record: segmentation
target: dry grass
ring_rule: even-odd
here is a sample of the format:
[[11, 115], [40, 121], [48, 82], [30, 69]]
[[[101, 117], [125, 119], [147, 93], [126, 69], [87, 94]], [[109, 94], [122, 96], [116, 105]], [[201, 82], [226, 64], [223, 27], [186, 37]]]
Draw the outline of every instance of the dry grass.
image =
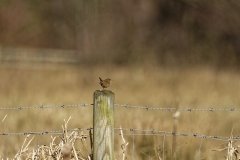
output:
[[235, 147], [233, 135], [233, 129], [230, 136], [230, 137], [227, 143], [223, 144], [226, 146], [220, 148], [218, 147], [212, 150], [212, 151], [216, 151], [220, 152], [223, 151], [227, 151], [226, 153], [225, 160], [240, 160], [240, 155], [238, 149], [240, 147], [236, 146]]
[[[159, 68], [152, 65], [124, 67], [112, 66], [89, 66], [58, 64], [42, 64], [2, 63], [0, 66], [0, 107], [9, 107], [41, 105], [54, 105], [84, 103], [92, 103], [94, 90], [101, 89], [98, 80], [99, 76], [106, 78], [108, 77], [114, 80], [110, 88], [115, 94], [116, 103], [123, 104], [158, 107], [174, 107], [176, 99], [179, 99], [179, 107], [240, 107], [240, 75], [236, 72], [229, 70], [217, 70], [206, 67], [200, 67], [184, 69], [178, 68]], [[1, 132], [13, 132], [36, 131], [59, 130], [63, 120], [71, 116], [72, 118], [69, 128], [92, 127], [92, 107], [84, 108], [52, 109], [33, 109], [22, 111], [8, 111], [0, 112], [1, 120], [6, 114], [8, 115], [4, 122], [0, 126]], [[234, 125], [233, 135], [239, 135], [240, 131], [238, 117], [238, 111], [233, 112], [182, 112], [178, 120], [178, 126], [177, 128], [179, 132], [194, 133], [209, 135], [220, 135], [227, 136]], [[160, 130], [172, 131], [173, 127], [173, 112], [163, 111], [149, 111], [133, 109], [115, 108], [115, 126], [129, 127]], [[172, 137], [168, 137], [164, 140], [162, 136], [135, 136], [134, 143], [135, 152], [134, 153], [135, 159], [157, 159], [159, 156], [156, 151], [162, 149], [163, 140], [165, 144], [164, 152], [165, 159], [171, 157], [171, 151]], [[176, 156], [179, 159], [196, 159], [201, 139], [186, 137], [177, 137], [176, 144]], [[205, 159], [217, 159], [224, 158], [224, 153], [219, 153], [213, 152], [210, 150], [222, 142], [204, 139], [202, 143], [201, 153], [201, 157]], [[7, 149], [6, 151], [7, 157], [13, 157], [20, 149], [25, 137], [8, 137]], [[53, 141], [49, 136], [41, 136], [33, 139], [29, 148], [33, 149], [36, 144], [46, 145]], [[130, 160], [132, 155], [133, 142], [131, 136], [124, 136], [125, 139], [129, 144], [124, 155]], [[115, 140], [115, 144], [116, 155], [122, 155], [122, 151], [121, 147], [122, 141], [121, 137], [116, 136]], [[0, 154], [3, 158], [4, 152], [4, 145], [0, 145]], [[4, 144], [5, 138], [0, 136], [0, 144]], [[119, 160], [123, 156], [117, 156]]]
[[[63, 130], [61, 135], [59, 136], [53, 136], [51, 137], [52, 139], [49, 145], [41, 145], [37, 146], [37, 148], [32, 150], [32, 152], [29, 148], [30, 144], [33, 140], [34, 136], [29, 140], [28, 139], [31, 135], [27, 135], [23, 143], [21, 148], [18, 152], [13, 158], [19, 160], [24, 159], [28, 159], [49, 160], [66, 160], [75, 159], [86, 160], [90, 160], [92, 156], [90, 151], [88, 150], [89, 146], [87, 146], [86, 138], [88, 138], [88, 136], [84, 135], [82, 131], [78, 132], [74, 131], [70, 133], [67, 132], [68, 128], [68, 124], [71, 117], [66, 121], [64, 119], [65, 123], [65, 124], [62, 128]], [[79, 142], [85, 150], [77, 149], [76, 147]], [[57, 142], [57, 139], [59, 139], [59, 142]]]

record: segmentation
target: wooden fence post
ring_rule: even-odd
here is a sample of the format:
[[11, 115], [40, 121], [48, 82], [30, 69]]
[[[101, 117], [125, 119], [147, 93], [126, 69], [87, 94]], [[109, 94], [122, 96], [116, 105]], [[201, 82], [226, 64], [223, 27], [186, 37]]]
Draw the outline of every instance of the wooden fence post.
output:
[[93, 138], [93, 159], [96, 160], [114, 160], [114, 104], [115, 96], [113, 92], [108, 90], [98, 90], [94, 92], [94, 99], [93, 120], [93, 125], [94, 129]]

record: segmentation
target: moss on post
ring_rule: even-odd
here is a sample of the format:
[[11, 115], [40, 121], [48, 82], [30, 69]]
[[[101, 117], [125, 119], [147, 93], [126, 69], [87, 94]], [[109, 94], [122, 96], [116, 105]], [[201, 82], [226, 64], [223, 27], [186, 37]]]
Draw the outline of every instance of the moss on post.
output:
[[114, 160], [114, 102], [115, 96], [113, 92], [108, 90], [98, 90], [94, 92], [94, 105], [93, 116], [94, 138], [93, 143], [94, 141], [93, 148], [93, 159], [96, 160]]

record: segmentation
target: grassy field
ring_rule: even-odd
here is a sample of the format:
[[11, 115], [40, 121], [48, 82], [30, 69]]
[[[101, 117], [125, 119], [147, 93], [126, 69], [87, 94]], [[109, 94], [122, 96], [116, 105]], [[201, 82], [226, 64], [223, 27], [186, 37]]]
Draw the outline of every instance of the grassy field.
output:
[[[193, 108], [207, 108], [240, 107], [240, 76], [237, 71], [225, 70], [217, 70], [209, 67], [179, 68], [162, 68], [151, 65], [126, 67], [112, 66], [85, 66], [68, 64], [12, 63], [0, 63], [0, 107], [9, 107], [70, 104], [87, 103], [93, 103], [93, 94], [95, 90], [101, 89], [98, 77], [114, 79], [110, 88], [115, 94], [115, 103], [143, 106], [156, 107], [175, 107], [176, 98], [178, 99], [180, 108], [190, 107]], [[64, 120], [72, 116], [72, 120], [69, 123], [69, 128], [79, 128], [92, 127], [92, 107], [81, 108], [58, 109], [32, 109], [21, 111], [0, 111], [0, 120], [7, 114], [7, 117], [0, 127], [0, 132], [16, 132], [37, 131], [60, 130]], [[203, 111], [201, 112], [181, 112], [178, 125], [178, 132], [193, 133], [208, 135], [214, 135], [229, 136], [233, 127], [233, 135], [240, 135], [239, 120], [239, 112], [222, 111], [208, 112]], [[132, 128], [172, 131], [173, 127], [173, 112], [165, 111], [147, 111], [139, 109], [127, 109], [119, 107], [115, 109], [115, 127]], [[135, 136], [134, 143], [134, 158], [139, 160], [152, 159], [157, 159], [156, 154], [157, 149], [162, 150], [163, 136]], [[192, 159], [198, 159], [198, 153], [201, 139], [192, 137], [177, 137], [177, 159], [191, 160]], [[207, 139], [202, 140], [201, 157], [208, 160], [217, 159], [224, 159], [225, 151], [221, 152], [214, 152], [210, 150], [227, 143], [225, 142]], [[9, 136], [7, 143], [7, 157], [12, 158], [20, 148], [25, 137], [23, 136]], [[172, 137], [170, 136], [165, 138], [165, 158], [170, 159], [171, 155]], [[121, 138], [116, 136], [115, 153], [117, 160], [122, 158], [117, 156], [121, 153]], [[128, 159], [131, 159], [133, 143], [131, 136], [126, 136], [129, 145], [127, 149]], [[41, 136], [38, 144], [50, 144], [50, 136]], [[1, 135], [0, 140], [0, 155], [3, 157], [5, 137]], [[37, 143], [37, 139], [35, 136], [30, 149], [36, 147]]]

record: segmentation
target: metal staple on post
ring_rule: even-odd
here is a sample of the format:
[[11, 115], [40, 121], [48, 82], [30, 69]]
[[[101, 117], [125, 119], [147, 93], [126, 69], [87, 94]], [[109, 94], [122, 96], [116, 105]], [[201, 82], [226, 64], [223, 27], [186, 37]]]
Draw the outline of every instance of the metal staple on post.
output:
[[108, 90], [98, 90], [94, 92], [94, 100], [93, 119], [93, 123], [94, 131], [93, 136], [94, 134], [93, 141], [94, 141], [93, 146], [93, 159], [96, 160], [114, 160], [114, 104], [115, 96], [113, 92]]

